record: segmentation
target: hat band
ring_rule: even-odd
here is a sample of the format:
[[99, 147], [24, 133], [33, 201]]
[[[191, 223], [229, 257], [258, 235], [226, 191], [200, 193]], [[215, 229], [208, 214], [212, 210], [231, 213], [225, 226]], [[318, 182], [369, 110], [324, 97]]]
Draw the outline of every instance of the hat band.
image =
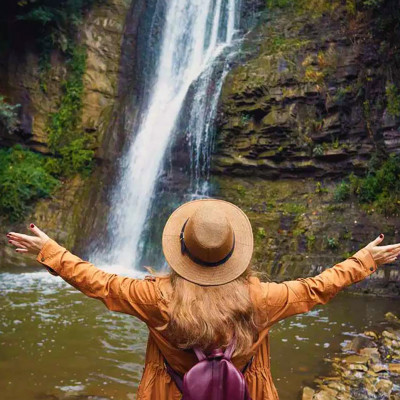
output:
[[186, 245], [184, 239], [184, 233], [185, 227], [189, 219], [189, 217], [185, 222], [183, 226], [180, 234], [181, 250], [182, 254], [186, 253], [191, 260], [196, 263], [203, 266], [211, 267], [215, 267], [225, 263], [232, 256], [235, 246], [235, 235], [233, 231], [233, 242], [232, 247], [228, 254], [222, 259], [216, 262], [208, 262], [204, 261], [197, 257], [192, 254]]

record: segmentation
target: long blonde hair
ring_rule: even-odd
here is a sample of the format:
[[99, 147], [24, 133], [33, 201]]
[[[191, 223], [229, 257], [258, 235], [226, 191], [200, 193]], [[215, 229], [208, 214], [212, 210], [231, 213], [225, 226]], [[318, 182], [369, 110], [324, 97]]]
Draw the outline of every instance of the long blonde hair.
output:
[[224, 285], [212, 286], [200, 286], [184, 279], [174, 272], [171, 272], [170, 277], [173, 292], [169, 307], [169, 322], [165, 327], [167, 335], [170, 341], [179, 348], [186, 349], [197, 346], [207, 352], [218, 347], [225, 348], [235, 335], [236, 345], [234, 355], [245, 355], [250, 354], [250, 349], [258, 335], [258, 328], [254, 314], [254, 308], [250, 296], [248, 279], [251, 275], [250, 267], [246, 272], [236, 279]]

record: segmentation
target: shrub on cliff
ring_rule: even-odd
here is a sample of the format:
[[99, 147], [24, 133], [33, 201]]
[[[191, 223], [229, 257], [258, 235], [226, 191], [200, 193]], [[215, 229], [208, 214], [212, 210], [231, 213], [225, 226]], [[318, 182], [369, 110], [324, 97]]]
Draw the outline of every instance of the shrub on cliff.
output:
[[57, 111], [51, 114], [47, 128], [49, 147], [57, 159], [49, 159], [47, 165], [53, 174], [58, 175], [71, 176], [77, 173], [89, 174], [92, 168], [94, 153], [92, 147], [94, 143], [94, 138], [82, 130], [81, 122], [82, 115], [83, 77], [86, 67], [86, 52], [84, 48], [79, 47], [75, 47], [71, 58], [68, 63], [69, 73], [66, 81], [62, 83], [63, 94]]
[[365, 177], [356, 177], [353, 172], [349, 177], [349, 182], [343, 180], [337, 187], [334, 194], [334, 199], [339, 202], [347, 199], [351, 194], [355, 195], [361, 204], [368, 205], [368, 209], [372, 211], [375, 210], [380, 213], [387, 215], [398, 216], [400, 207], [400, 156], [392, 154], [378, 166], [371, 164], [370, 168]]
[[9, 132], [15, 131], [19, 122], [18, 119], [17, 110], [20, 106], [20, 104], [13, 105], [6, 102], [4, 96], [0, 95], [0, 126], [2, 126]]
[[45, 158], [44, 156], [25, 149], [19, 144], [11, 148], [0, 150], [0, 214], [6, 216], [8, 220], [13, 221], [21, 219], [34, 200], [49, 196], [55, 188], [59, 186], [59, 181], [50, 174], [45, 167]]

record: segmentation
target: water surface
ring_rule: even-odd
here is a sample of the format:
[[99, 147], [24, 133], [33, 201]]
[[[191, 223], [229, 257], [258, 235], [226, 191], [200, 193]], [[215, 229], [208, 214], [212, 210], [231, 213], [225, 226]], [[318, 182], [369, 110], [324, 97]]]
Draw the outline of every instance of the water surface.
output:
[[[0, 273], [0, 386], [3, 400], [53, 399], [71, 395], [89, 395], [112, 399], [133, 399], [142, 372], [147, 334], [145, 325], [131, 316], [108, 311], [100, 301], [88, 298], [58, 278], [44, 271], [29, 273]], [[296, 400], [301, 387], [327, 369], [322, 359], [340, 349], [340, 344], [365, 328], [381, 320], [385, 312], [398, 310], [399, 300], [358, 296], [341, 293], [328, 304], [316, 307], [309, 313], [292, 317], [274, 326], [271, 331], [272, 374], [282, 400]]]

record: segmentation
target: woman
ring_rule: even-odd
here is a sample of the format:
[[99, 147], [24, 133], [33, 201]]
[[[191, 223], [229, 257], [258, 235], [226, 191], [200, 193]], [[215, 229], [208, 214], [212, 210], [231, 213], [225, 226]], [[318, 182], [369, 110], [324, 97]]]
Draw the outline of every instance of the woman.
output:
[[138, 391], [138, 399], [155, 400], [180, 399], [181, 395], [166, 368], [166, 362], [181, 376], [197, 362], [192, 348], [197, 345], [207, 353], [216, 348], [226, 348], [234, 337], [236, 345], [232, 360], [238, 370], [248, 366], [244, 374], [252, 400], [279, 399], [271, 377], [268, 333], [271, 326], [284, 318], [311, 310], [316, 304], [325, 304], [344, 287], [360, 281], [375, 272], [378, 266], [395, 261], [400, 252], [400, 244], [377, 246], [383, 239], [383, 234], [346, 260], [326, 270], [317, 276], [278, 283], [271, 282], [263, 283], [252, 275], [249, 267], [253, 250], [253, 237], [250, 222], [242, 210], [228, 202], [215, 199], [205, 199], [188, 202], [175, 210], [166, 223], [162, 237], [163, 252], [172, 271], [168, 276], [148, 277], [144, 280], [122, 277], [102, 271], [90, 263], [82, 260], [58, 244], [33, 224], [29, 228], [34, 236], [11, 232], [7, 234], [10, 244], [14, 245], [18, 253], [32, 253], [53, 275], [59, 275], [66, 281], [89, 297], [100, 299], [110, 310], [130, 314], [139, 318], [147, 324], [149, 332], [144, 372]]

